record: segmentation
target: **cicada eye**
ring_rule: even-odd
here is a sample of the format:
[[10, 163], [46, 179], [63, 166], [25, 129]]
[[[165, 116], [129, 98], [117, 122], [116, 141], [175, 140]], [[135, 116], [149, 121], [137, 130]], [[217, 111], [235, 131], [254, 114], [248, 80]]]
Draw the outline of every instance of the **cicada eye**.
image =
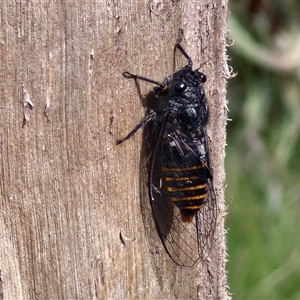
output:
[[174, 86], [174, 88], [175, 92], [180, 93], [182, 93], [187, 87], [187, 83], [184, 81], [181, 81], [177, 82]]
[[202, 73], [199, 74], [201, 74], [200, 77], [202, 83], [205, 83], [206, 81], [206, 75]]

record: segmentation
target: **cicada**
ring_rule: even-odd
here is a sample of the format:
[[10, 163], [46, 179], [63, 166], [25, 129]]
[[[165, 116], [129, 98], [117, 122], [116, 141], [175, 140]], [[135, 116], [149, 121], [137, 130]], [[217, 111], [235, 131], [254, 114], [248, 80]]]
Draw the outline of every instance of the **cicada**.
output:
[[154, 100], [149, 105], [145, 118], [125, 137], [117, 141], [117, 145], [133, 136], [144, 125], [149, 133], [147, 143], [150, 149], [147, 166], [148, 170], [148, 190], [151, 207], [158, 234], [167, 253], [175, 263], [181, 266], [193, 266], [199, 259], [206, 260], [213, 241], [217, 214], [217, 204], [213, 184], [213, 177], [210, 162], [207, 131], [207, 126], [209, 118], [209, 110], [205, 94], [204, 85], [207, 76], [198, 69], [193, 70], [193, 61], [181, 45], [182, 34], [175, 44], [174, 50], [179, 50], [187, 60], [187, 65], [168, 76], [161, 82], [127, 72], [123, 72], [123, 77], [146, 81], [154, 84]]

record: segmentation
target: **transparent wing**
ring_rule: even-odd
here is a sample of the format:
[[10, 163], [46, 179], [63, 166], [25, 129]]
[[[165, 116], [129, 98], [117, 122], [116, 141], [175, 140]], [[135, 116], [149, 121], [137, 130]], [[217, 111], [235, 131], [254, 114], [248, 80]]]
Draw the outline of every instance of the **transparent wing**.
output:
[[[216, 221], [217, 213], [216, 197], [214, 192], [212, 180], [209, 168], [209, 155], [206, 140], [206, 133], [196, 138], [185, 134], [183, 130], [164, 120], [159, 133], [152, 144], [151, 161], [149, 165], [149, 176], [148, 181], [150, 198], [153, 215], [160, 238], [167, 253], [176, 264], [182, 266], [193, 266], [199, 259], [206, 260], [212, 244]], [[203, 200], [203, 204], [201, 209], [197, 210], [189, 222], [183, 221], [182, 216], [182, 211], [174, 204], [174, 200], [168, 191], [166, 191], [166, 166], [169, 166], [175, 183], [184, 191], [177, 195], [176, 201], [187, 201], [184, 199], [194, 194], [193, 187], [197, 185], [197, 177], [206, 181], [206, 196]], [[192, 171], [185, 171], [194, 165], [203, 166]], [[177, 182], [178, 177], [185, 179]]]

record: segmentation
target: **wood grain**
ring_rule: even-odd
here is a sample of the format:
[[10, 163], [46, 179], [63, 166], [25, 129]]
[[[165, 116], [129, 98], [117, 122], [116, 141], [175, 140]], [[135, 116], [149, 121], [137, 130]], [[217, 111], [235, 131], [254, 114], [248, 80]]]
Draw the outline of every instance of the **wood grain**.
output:
[[[227, 1], [139, 1], [24, 1], [2, 1], [1, 16], [0, 148], [1, 157], [0, 176], [0, 268], [1, 272], [0, 299], [3, 292], [3, 299], [197, 299], [228, 299], [226, 290], [224, 226], [224, 172], [226, 109], [226, 80], [229, 76], [226, 60], [226, 35]], [[116, 139], [126, 135], [143, 116], [144, 110], [134, 83], [122, 77], [122, 71], [126, 70], [161, 81], [173, 70], [173, 47], [177, 38], [179, 26], [185, 30], [184, 46], [193, 59], [195, 68], [205, 61], [202, 71], [207, 75], [206, 91], [211, 110], [210, 133], [215, 183], [220, 209], [215, 247], [210, 261], [193, 269], [176, 267], [165, 253], [153, 227], [150, 210], [148, 215], [141, 154], [141, 132], [122, 145], [116, 146]], [[153, 86], [141, 82], [141, 93], [146, 94]], [[176, 62], [180, 66], [186, 62], [181, 58]], [[146, 205], [141, 213], [141, 206]]]

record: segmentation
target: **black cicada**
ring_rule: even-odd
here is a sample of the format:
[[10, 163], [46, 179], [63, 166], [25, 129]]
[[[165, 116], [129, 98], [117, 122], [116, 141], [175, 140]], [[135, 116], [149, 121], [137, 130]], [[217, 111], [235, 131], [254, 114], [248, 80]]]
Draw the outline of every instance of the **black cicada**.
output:
[[205, 93], [203, 85], [207, 77], [197, 69], [192, 70], [192, 60], [180, 44], [182, 38], [180, 37], [175, 45], [175, 50], [177, 49], [186, 57], [188, 64], [183, 68], [170, 75], [161, 83], [154, 80], [127, 72], [123, 73], [123, 77], [143, 80], [155, 84], [154, 92], [155, 98], [152, 106], [150, 103], [147, 115], [125, 138], [117, 140], [118, 145], [129, 138], [144, 125], [147, 125], [150, 137], [150, 154], [148, 164], [148, 187], [151, 206], [158, 233], [166, 251], [175, 263], [182, 266], [193, 266], [200, 258], [203, 260], [208, 258], [208, 253], [212, 244], [216, 220], [217, 205], [212, 180], [206, 130], [209, 114]]

